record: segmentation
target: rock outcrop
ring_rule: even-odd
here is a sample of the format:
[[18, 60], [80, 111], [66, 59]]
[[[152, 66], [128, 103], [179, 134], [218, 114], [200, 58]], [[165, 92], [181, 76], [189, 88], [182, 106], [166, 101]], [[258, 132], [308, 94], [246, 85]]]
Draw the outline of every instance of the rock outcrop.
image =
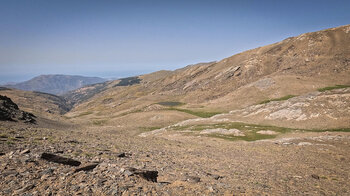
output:
[[35, 118], [37, 118], [31, 113], [26, 112], [19, 109], [18, 105], [14, 103], [11, 99], [5, 96], [0, 95], [0, 120], [3, 121], [23, 121], [26, 123], [34, 123], [36, 122]]

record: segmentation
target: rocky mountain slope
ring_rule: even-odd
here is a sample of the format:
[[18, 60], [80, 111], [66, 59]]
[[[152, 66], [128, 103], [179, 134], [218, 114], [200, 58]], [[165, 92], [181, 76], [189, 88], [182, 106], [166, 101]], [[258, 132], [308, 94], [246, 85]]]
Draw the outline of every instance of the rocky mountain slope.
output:
[[[89, 94], [88, 98], [68, 113], [66, 117], [106, 123], [112, 122], [119, 125], [123, 124], [129, 119], [137, 119], [137, 122], [147, 120], [148, 126], [159, 127], [172, 124], [178, 120], [183, 120], [178, 115], [186, 116], [192, 118], [227, 112], [257, 104], [265, 100], [276, 99], [290, 95], [296, 96], [315, 91], [320, 88], [337, 85], [350, 85], [350, 25], [309, 33], [286, 39], [280, 42], [251, 50], [235, 55], [217, 62], [203, 63], [189, 66], [175, 71], [159, 72], [139, 76], [140, 82], [132, 85], [118, 85], [119, 81], [115, 81], [104, 85], [102, 91], [97, 91], [98, 85], [73, 91], [70, 96], [75, 96], [80, 93]], [[160, 102], [176, 102], [181, 103], [176, 107], [156, 104]], [[166, 110], [168, 115], [163, 115]], [[95, 91], [99, 93], [90, 93]]]
[[29, 91], [38, 91], [53, 94], [59, 95], [78, 88], [83, 87], [83, 86], [92, 84], [99, 83], [106, 81], [105, 79], [96, 77], [73, 76], [69, 75], [41, 75], [27, 81], [18, 83], [11, 85], [7, 85], [7, 87], [19, 89]]
[[273, 138], [288, 133], [327, 131], [350, 131], [350, 86], [342, 88], [329, 90], [322, 92], [313, 92], [295, 97], [287, 97], [282, 100], [268, 100], [260, 104], [247, 107], [243, 109], [234, 110], [228, 113], [215, 115], [210, 118], [198, 118], [186, 120], [163, 128], [140, 134], [141, 137], [145, 137], [157, 135], [166, 137], [174, 134], [206, 136], [234, 140], [255, 140]]

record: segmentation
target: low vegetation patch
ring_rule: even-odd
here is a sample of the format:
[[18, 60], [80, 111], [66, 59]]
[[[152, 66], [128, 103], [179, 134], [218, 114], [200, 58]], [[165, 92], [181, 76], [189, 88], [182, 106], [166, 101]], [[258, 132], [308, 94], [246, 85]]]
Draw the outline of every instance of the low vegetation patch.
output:
[[[284, 133], [295, 132], [299, 131], [302, 132], [350, 132], [350, 128], [328, 129], [318, 130], [320, 129], [297, 129], [281, 127], [265, 125], [250, 124], [238, 122], [234, 122], [230, 123], [209, 124], [191, 125], [181, 126], [177, 126], [170, 128], [174, 131], [189, 131], [185, 134], [192, 135], [203, 135], [209, 137], [213, 137], [233, 141], [240, 140], [249, 141], [253, 141], [265, 139], [272, 139], [279, 135]], [[237, 129], [245, 135], [236, 136], [232, 134], [223, 134], [217, 133], [203, 134], [202, 130], [206, 130], [209, 129], [224, 129], [228, 130], [233, 129]], [[275, 133], [273, 134], [267, 134], [269, 133]]]
[[140, 77], [127, 77], [129, 78], [124, 78], [120, 79], [120, 82], [114, 86], [130, 86], [135, 84], [139, 84], [141, 81], [142, 80], [138, 78]]
[[289, 128], [272, 126], [266, 125], [262, 125], [250, 124], [239, 122], [231, 122], [233, 123], [229, 123], [209, 124], [205, 124], [188, 126], [174, 127], [178, 130], [185, 129], [187, 129], [195, 131], [201, 131], [207, 129], [223, 128], [224, 129], [237, 129], [243, 131], [254, 131], [254, 132], [266, 130], [275, 131], [275, 132], [284, 133], [294, 130], [296, 129]]
[[163, 128], [161, 127], [139, 127], [140, 131], [143, 132], [149, 132], [155, 130]]
[[[249, 124], [245, 123], [237, 122], [230, 123], [208, 124], [196, 125], [192, 125], [173, 127], [173, 130], [180, 131], [186, 130], [193, 131], [188, 134], [194, 135], [198, 135], [202, 131], [208, 129], [219, 129], [219, 128], [228, 130], [232, 129], [236, 129], [240, 131], [245, 135], [241, 136], [237, 136], [225, 134], [220, 134], [216, 133], [210, 134], [205, 134], [205, 136], [212, 137], [229, 140], [233, 141], [240, 140], [249, 141], [253, 141], [265, 139], [270, 139], [274, 138], [279, 134], [285, 133], [293, 131], [296, 131], [296, 129], [280, 127], [264, 125]], [[257, 133], [260, 131], [270, 131], [277, 133], [272, 135], [270, 134], [265, 134]]]
[[172, 107], [177, 106], [185, 105], [185, 103], [179, 102], [175, 102], [168, 101], [164, 102], [161, 102], [155, 103], [163, 106], [168, 106]]
[[208, 118], [221, 113], [217, 112], [212, 112], [198, 111], [194, 111], [186, 109], [176, 108], [168, 108], [168, 110], [173, 110], [183, 112], [196, 116], [203, 118]]
[[324, 92], [330, 90], [336, 89], [349, 88], [350, 86], [350, 85], [334, 85], [336, 86], [332, 86], [321, 88], [318, 89], [319, 92]]
[[141, 109], [137, 109], [135, 110], [129, 111], [122, 113], [116, 116], [119, 117], [120, 117], [135, 113], [138, 113], [144, 111]]
[[337, 129], [332, 129], [318, 130], [319, 129], [308, 130], [306, 131], [315, 132], [350, 132], [350, 128], [339, 128]]
[[275, 135], [265, 135], [253, 133], [245, 136], [231, 136], [227, 135], [213, 134], [209, 135], [209, 137], [213, 137], [227, 140], [234, 141], [240, 140], [249, 141], [254, 141], [266, 139], [272, 139], [276, 137]]
[[288, 95], [286, 96], [274, 99], [265, 100], [259, 103], [260, 104], [264, 104], [274, 101], [280, 101], [287, 100], [291, 98], [295, 97], [295, 95]]

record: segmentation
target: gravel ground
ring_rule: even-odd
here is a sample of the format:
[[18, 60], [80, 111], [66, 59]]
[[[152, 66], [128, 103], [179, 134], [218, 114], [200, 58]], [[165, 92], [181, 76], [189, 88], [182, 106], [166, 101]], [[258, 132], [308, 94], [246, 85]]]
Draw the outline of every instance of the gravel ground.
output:
[[[158, 137], [138, 137], [135, 130], [119, 130], [112, 127], [81, 127], [60, 129], [56, 127], [44, 128], [16, 123], [0, 123], [1, 132], [0, 145], [0, 195], [179, 195], [350, 195], [350, 184], [349, 180], [350, 167], [349, 163], [350, 133], [307, 133], [287, 134], [272, 140], [262, 140], [253, 142], [235, 141], [228, 141], [215, 138], [186, 136], [179, 134], [169, 134]], [[50, 153], [81, 162], [81, 166], [72, 166], [48, 161], [41, 158], [43, 153]], [[132, 171], [130, 167], [142, 172], [153, 171], [158, 171], [157, 182], [153, 182]], [[82, 168], [88, 164], [98, 164], [91, 168]]]

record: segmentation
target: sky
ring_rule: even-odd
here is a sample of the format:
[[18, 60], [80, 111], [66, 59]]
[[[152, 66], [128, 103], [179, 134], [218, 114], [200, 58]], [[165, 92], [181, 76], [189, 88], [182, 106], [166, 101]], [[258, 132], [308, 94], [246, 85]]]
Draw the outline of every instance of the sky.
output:
[[130, 0], [28, 0], [0, 0], [0, 83], [24, 81], [40, 74], [63, 74], [93, 76], [112, 78], [143, 74], [159, 70], [172, 70], [196, 63], [220, 60], [246, 50], [280, 41], [286, 38], [304, 33], [350, 24], [350, 0], [239, 0]]

